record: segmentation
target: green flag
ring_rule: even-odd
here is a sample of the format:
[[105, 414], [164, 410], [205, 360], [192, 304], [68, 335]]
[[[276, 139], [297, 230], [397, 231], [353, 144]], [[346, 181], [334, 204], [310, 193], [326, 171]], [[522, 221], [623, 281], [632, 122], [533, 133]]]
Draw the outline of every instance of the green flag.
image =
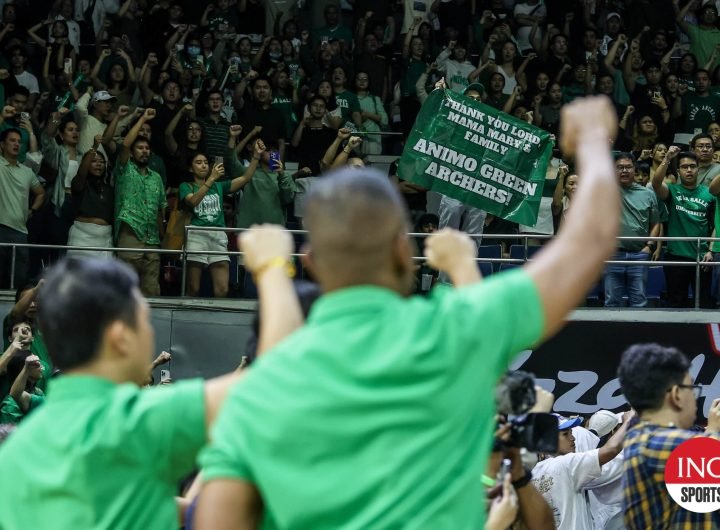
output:
[[536, 223], [547, 167], [552, 154], [552, 142], [549, 133], [500, 111], [448, 90], [434, 90], [422, 106], [401, 157], [398, 170], [400, 178], [451, 197], [505, 219], [530, 226]]

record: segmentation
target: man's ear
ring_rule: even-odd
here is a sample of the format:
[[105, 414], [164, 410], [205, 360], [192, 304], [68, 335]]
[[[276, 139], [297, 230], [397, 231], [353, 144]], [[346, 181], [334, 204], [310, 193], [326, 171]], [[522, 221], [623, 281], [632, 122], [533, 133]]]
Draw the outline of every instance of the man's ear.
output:
[[665, 400], [673, 409], [678, 410], [682, 408], [681, 405], [680, 389], [676, 384], [666, 393]]
[[116, 320], [107, 327], [102, 338], [102, 350], [109, 352], [111, 356], [119, 358], [124, 358], [130, 355], [133, 347], [133, 343], [131, 331], [128, 325], [120, 320]]

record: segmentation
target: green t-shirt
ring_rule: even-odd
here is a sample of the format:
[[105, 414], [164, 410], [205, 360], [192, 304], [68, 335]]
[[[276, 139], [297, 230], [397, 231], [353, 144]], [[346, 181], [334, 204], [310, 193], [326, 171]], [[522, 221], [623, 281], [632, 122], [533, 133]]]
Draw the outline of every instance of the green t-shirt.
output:
[[291, 138], [297, 126], [298, 121], [294, 111], [294, 106], [291, 98], [284, 95], [278, 95], [273, 98], [271, 105], [282, 113], [285, 125], [285, 132], [286, 138]]
[[694, 93], [688, 93], [683, 96], [682, 100], [684, 121], [683, 132], [695, 135], [697, 130], [705, 133], [710, 123], [718, 121], [720, 106], [720, 96], [713, 95], [703, 96], [699, 96]]
[[36, 388], [33, 394], [31, 394], [29, 408], [27, 412], [23, 412], [21, 408], [14, 398], [8, 395], [4, 399], [0, 405], [0, 424], [18, 424], [27, 416], [45, 401], [45, 395], [40, 389]]
[[[708, 211], [716, 198], [711, 194], [706, 186], [698, 186], [693, 189], [686, 188], [680, 184], [668, 184], [669, 194], [666, 200], [668, 211], [668, 237], [708, 237], [711, 231], [709, 227]], [[698, 253], [698, 247], [696, 242], [688, 241], [669, 241], [666, 248], [670, 254], [695, 260]], [[700, 257], [709, 250], [707, 243], [703, 242], [700, 246]]]
[[348, 27], [341, 25], [333, 27], [325, 26], [315, 31], [314, 41], [318, 46], [322, 44], [322, 42], [328, 42], [333, 39], [341, 41], [344, 41], [345, 49], [347, 52], [352, 47], [353, 37], [352, 32]]
[[493, 388], [517, 353], [539, 341], [545, 321], [537, 288], [527, 273], [521, 268], [464, 288], [436, 288], [429, 297], [403, 297], [387, 289], [363, 285], [326, 294], [316, 302], [305, 326], [260, 359], [231, 391], [214, 428], [211, 445], [201, 453], [200, 461], [205, 481], [225, 478], [248, 481], [261, 489], [266, 513], [262, 529], [285, 528], [329, 529], [344, 528], [483, 529], [485, 517], [484, 488], [480, 479], [486, 468], [496, 424]]
[[422, 74], [426, 71], [427, 67], [426, 62], [413, 58], [409, 58], [411, 59], [403, 61], [403, 74], [401, 80], [401, 84], [402, 96], [409, 97], [417, 97], [416, 83]]
[[690, 51], [696, 58], [699, 65], [705, 65], [709, 59], [717, 45], [720, 44], [720, 30], [716, 28], [709, 29], [705, 29], [693, 24], [687, 24], [688, 28], [688, 35], [690, 39]]
[[143, 390], [132, 384], [117, 385], [108, 380], [90, 376], [66, 375], [51, 382], [48, 398], [0, 448], [0, 467], [4, 476], [13, 480], [0, 480], [0, 529], [46, 528], [56, 530], [114, 530], [124, 528], [176, 530], [178, 526], [174, 497], [178, 481], [192, 470], [197, 453], [206, 440], [204, 385], [201, 379]]
[[[633, 183], [628, 189], [621, 188], [622, 207], [621, 211], [620, 236], [625, 237], [648, 237], [654, 224], [660, 223], [659, 205], [657, 197], [653, 191], [638, 184]], [[624, 240], [620, 242], [621, 248], [633, 252], [640, 251], [645, 245], [647, 241], [634, 241]]]
[[346, 90], [341, 93], [336, 93], [336, 99], [337, 107], [341, 109], [341, 117], [343, 122], [343, 126], [348, 123], [353, 124], [352, 115], [355, 112], [361, 113], [359, 101], [355, 93]]
[[[225, 227], [224, 213], [223, 208], [223, 196], [230, 193], [231, 183], [230, 179], [224, 181], [214, 182], [198, 205], [194, 207], [192, 218], [190, 224], [194, 226], [213, 227]], [[179, 188], [179, 195], [183, 200], [183, 205], [185, 196], [198, 192], [199, 188], [195, 183], [183, 182]]]
[[271, 172], [258, 168], [249, 183], [244, 187], [242, 196], [239, 200], [236, 217], [236, 228], [248, 228], [254, 224], [261, 224], [265, 223], [285, 225], [285, 206], [294, 198], [295, 184], [291, 176], [286, 172], [282, 174]]
[[[720, 234], [720, 197], [716, 197], [715, 201], [714, 227], [716, 235], [715, 237], [720, 237], [716, 234]], [[711, 242], [710, 249], [714, 252], [720, 252], [720, 242]]]

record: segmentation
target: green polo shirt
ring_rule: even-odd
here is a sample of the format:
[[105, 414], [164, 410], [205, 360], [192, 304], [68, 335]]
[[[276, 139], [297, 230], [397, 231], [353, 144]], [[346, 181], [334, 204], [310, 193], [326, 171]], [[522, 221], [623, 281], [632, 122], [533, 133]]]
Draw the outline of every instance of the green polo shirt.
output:
[[206, 440], [204, 386], [203, 381], [196, 380], [143, 390], [132, 384], [117, 385], [108, 380], [90, 376], [66, 375], [51, 381], [48, 398], [0, 448], [0, 466], [3, 476], [13, 480], [0, 480], [0, 530], [22, 530], [30, 528], [59, 530], [178, 529], [177, 514], [174, 500], [178, 481], [192, 470], [197, 453]]
[[28, 415], [38, 407], [45, 401], [45, 395], [40, 389], [36, 388], [34, 392], [30, 397], [30, 402], [28, 411], [24, 412], [14, 398], [8, 395], [0, 404], [0, 424], [18, 424]]
[[118, 163], [115, 169], [116, 186], [115, 191], [115, 211], [116, 215], [115, 224], [115, 236], [119, 233], [120, 227], [123, 222], [130, 226], [138, 239], [148, 245], [160, 245], [160, 239], [158, 225], [158, 213], [168, 205], [161, 176], [156, 172], [148, 168], [146, 176], [140, 173], [138, 166], [131, 160], [124, 164]]
[[[622, 203], [620, 230], [619, 235], [625, 237], [648, 237], [653, 226], [660, 222], [658, 199], [654, 192], [638, 184], [633, 183], [626, 189], [620, 187]], [[645, 245], [647, 241], [632, 241], [626, 240], [619, 243], [621, 249], [633, 252], [640, 251]]]
[[352, 120], [352, 114], [356, 112], [360, 114], [361, 110], [357, 95], [347, 90], [346, 90], [341, 93], [336, 93], [336, 98], [337, 106], [341, 109], [343, 124], [347, 124], [348, 122], [354, 126], [354, 122]]
[[518, 269], [461, 289], [435, 288], [429, 297], [403, 297], [390, 290], [372, 286], [353, 287], [326, 294], [315, 303], [306, 325], [253, 365], [245, 379], [231, 390], [212, 433], [212, 444], [201, 453], [202, 474], [206, 481], [226, 478], [252, 482], [262, 493], [266, 513], [262, 528], [326, 529], [345, 528], [482, 529], [485, 518], [484, 488], [480, 479], [486, 468], [495, 429], [493, 388], [517, 353], [539, 341], [545, 320], [536, 286], [524, 270]]
[[[715, 199], [706, 186], [697, 186], [693, 189], [686, 188], [680, 184], [668, 184], [669, 194], [666, 202], [668, 209], [668, 237], [708, 237], [711, 232], [708, 212]], [[696, 260], [698, 252], [698, 246], [696, 242], [688, 241], [668, 241], [667, 246], [668, 252], [672, 255]], [[700, 246], [700, 259], [708, 250], [708, 244], [704, 241]]]

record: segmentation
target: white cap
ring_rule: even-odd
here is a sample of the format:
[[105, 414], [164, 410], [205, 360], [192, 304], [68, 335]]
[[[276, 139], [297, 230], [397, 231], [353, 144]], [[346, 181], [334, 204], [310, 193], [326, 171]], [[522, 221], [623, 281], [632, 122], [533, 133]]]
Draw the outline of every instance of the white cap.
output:
[[607, 410], [600, 410], [591, 416], [588, 423], [588, 428], [596, 433], [601, 438], [607, 435], [621, 423], [622, 423], [622, 413], [617, 413], [617, 414]]

